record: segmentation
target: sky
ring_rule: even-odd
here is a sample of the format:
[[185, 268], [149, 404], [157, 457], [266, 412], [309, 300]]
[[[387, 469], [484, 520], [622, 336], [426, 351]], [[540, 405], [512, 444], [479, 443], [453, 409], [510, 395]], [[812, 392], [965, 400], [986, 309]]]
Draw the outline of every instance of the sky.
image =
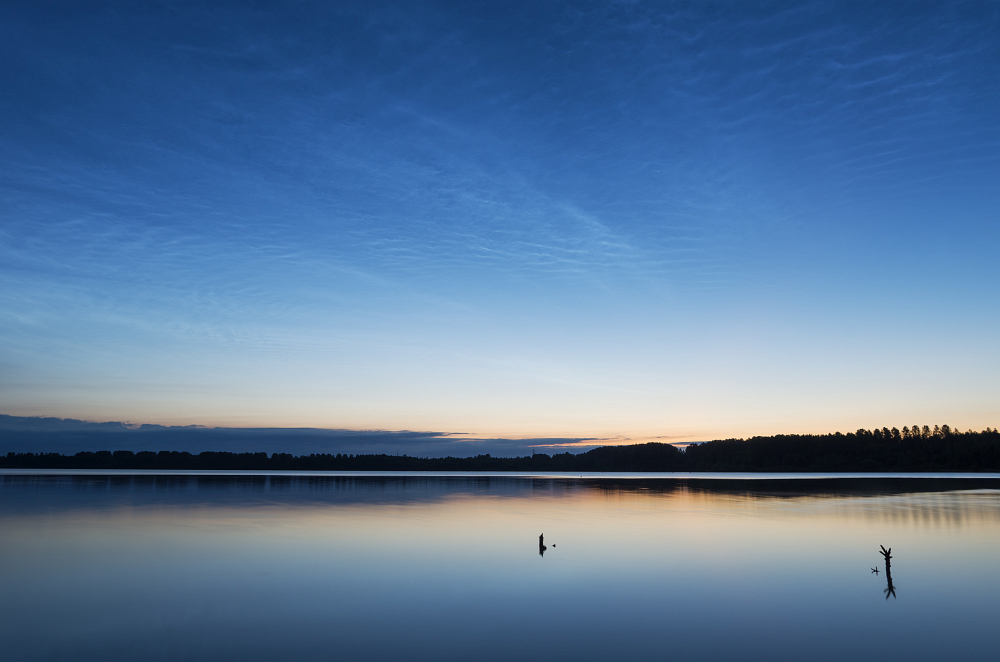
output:
[[316, 2], [7, 2], [0, 9], [0, 414], [171, 425], [416, 430], [481, 437], [674, 441], [946, 423], [961, 430], [1000, 425], [1000, 5], [994, 3]]

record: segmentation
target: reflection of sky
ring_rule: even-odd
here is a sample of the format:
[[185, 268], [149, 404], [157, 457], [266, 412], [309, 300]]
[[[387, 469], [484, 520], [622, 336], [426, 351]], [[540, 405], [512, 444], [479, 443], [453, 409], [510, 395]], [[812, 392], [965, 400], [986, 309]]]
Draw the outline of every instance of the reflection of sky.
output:
[[[1, 502], [0, 585], [4, 595], [0, 622], [6, 649], [21, 660], [73, 654], [74, 659], [170, 658], [329, 659], [332, 650], [345, 659], [602, 659], [670, 653], [686, 659], [989, 659], [1000, 639], [992, 622], [1000, 601], [1000, 571], [994, 555], [1000, 536], [1000, 503], [996, 489], [914, 493], [766, 494], [685, 487], [663, 490], [651, 483], [627, 488], [560, 480], [292, 481], [272, 488], [230, 481], [160, 485], [64, 481], [6, 481]], [[873, 575], [879, 543], [892, 547], [897, 601], [884, 601], [884, 575]], [[539, 558], [536, 537], [544, 532], [548, 550]]]
[[4, 412], [146, 422], [425, 430], [532, 436], [665, 435], [691, 438], [943, 422], [963, 428], [997, 425], [997, 290], [1000, 16], [993, 2], [845, 6], [813, 1], [781, 5], [562, 4], [302, 3], [274, 10], [237, 3], [174, 5], [4, 2], [0, 19], [0, 402]]

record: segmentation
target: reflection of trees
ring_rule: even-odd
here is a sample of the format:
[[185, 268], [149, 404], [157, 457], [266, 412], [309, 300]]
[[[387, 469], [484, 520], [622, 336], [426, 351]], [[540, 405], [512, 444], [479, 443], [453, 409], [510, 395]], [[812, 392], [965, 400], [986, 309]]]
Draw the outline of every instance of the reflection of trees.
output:
[[891, 548], [887, 549], [883, 546], [880, 545], [880, 553], [884, 556], [887, 582], [887, 587], [884, 591], [887, 601], [890, 594], [894, 599], [896, 598], [895, 589], [892, 581], [891, 572]]

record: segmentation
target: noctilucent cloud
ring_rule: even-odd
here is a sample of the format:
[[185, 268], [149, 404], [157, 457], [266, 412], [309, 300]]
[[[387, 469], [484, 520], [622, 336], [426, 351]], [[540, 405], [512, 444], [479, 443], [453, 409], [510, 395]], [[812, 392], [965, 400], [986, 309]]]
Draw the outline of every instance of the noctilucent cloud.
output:
[[1000, 3], [295, 2], [11, 3], [0, 5], [0, 403], [3, 413], [178, 424], [432, 430], [482, 435], [689, 439], [935, 423], [978, 429], [1000, 421]]

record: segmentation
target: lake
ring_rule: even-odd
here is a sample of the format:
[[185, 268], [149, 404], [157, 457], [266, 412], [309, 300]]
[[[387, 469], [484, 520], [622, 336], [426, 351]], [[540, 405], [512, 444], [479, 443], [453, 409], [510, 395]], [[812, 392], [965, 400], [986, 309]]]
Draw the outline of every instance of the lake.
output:
[[[0, 639], [5, 660], [602, 660], [615, 659], [739, 660], [996, 660], [1000, 647], [1000, 477], [796, 476], [454, 475], [103, 473], [21, 472], [0, 474]], [[879, 546], [891, 547], [891, 592]]]

